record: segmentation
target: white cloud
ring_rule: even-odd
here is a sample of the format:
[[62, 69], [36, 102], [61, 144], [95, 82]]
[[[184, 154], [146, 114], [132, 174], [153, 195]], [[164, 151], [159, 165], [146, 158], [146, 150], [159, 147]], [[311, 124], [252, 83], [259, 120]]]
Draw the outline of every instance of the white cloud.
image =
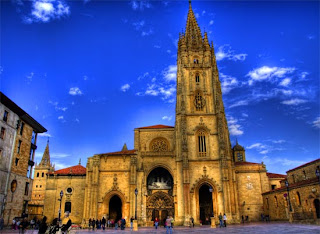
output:
[[241, 127], [239, 123], [238, 124], [238, 120], [230, 116], [228, 116], [227, 119], [228, 119], [227, 122], [228, 120], [229, 131], [230, 135], [237, 136], [242, 135], [244, 133], [242, 129], [241, 131]]
[[131, 1], [130, 4], [133, 10], [138, 10], [143, 11], [146, 7], [147, 9], [152, 7], [151, 3], [149, 2], [151, 1], [142, 0], [140, 1]]
[[300, 75], [300, 79], [305, 79], [308, 74], [309, 76], [309, 73], [307, 72], [302, 72]]
[[79, 87], [72, 87], [71, 89], [70, 87], [69, 94], [73, 96], [78, 95], [82, 95], [83, 94], [81, 90], [80, 91]]
[[243, 115], [241, 116], [247, 118], [249, 115], [245, 113], [240, 114]]
[[58, 102], [54, 102], [50, 100], [49, 101], [48, 103], [52, 104], [55, 108], [56, 111], [63, 110], [61, 111], [65, 111], [69, 108], [65, 107], [61, 107], [57, 105], [60, 104]]
[[314, 127], [317, 128], [319, 128], [320, 130], [320, 117], [318, 117], [312, 122]]
[[248, 105], [248, 100], [241, 100], [229, 106], [229, 108], [234, 108], [235, 107]]
[[160, 49], [161, 47], [162, 46], [156, 45], [154, 45], [154, 48]]
[[264, 151], [261, 151], [258, 153], [262, 154], [266, 154], [270, 151], [266, 150], [262, 150]]
[[286, 142], [285, 140], [273, 140], [272, 142], [276, 144], [280, 144]]
[[67, 168], [71, 166], [71, 165], [58, 162], [55, 162], [54, 164], [55, 170], [57, 170]]
[[286, 78], [282, 80], [279, 85], [286, 87], [291, 83], [291, 79], [290, 78]]
[[30, 74], [25, 77], [31, 82], [34, 76], [34, 72], [31, 72]]
[[172, 81], [176, 81], [177, 66], [175, 65], [169, 65], [163, 72], [164, 78], [167, 82]]
[[259, 150], [267, 148], [266, 147], [266, 145], [264, 145], [261, 143], [255, 143], [245, 148], [250, 149], [255, 149]]
[[138, 21], [131, 24], [135, 27], [135, 28], [138, 32], [141, 28], [142, 30], [142, 28], [145, 24], [145, 21], [144, 20], [140, 20], [142, 21]]
[[29, 16], [25, 17], [24, 22], [26, 23], [41, 22], [45, 23], [50, 22], [50, 21], [55, 19], [59, 19], [66, 16], [70, 14], [70, 8], [66, 3], [64, 0], [33, 0], [31, 13]]
[[168, 52], [170, 55], [171, 51], [172, 50], [167, 50], [167, 54]]
[[58, 118], [59, 120], [63, 120], [64, 118], [64, 116], [59, 116]]
[[166, 120], [171, 121], [172, 117], [173, 116], [164, 116], [163, 115], [162, 120]]
[[235, 51], [231, 49], [231, 46], [229, 45], [224, 45], [219, 47], [215, 55], [217, 61], [220, 61], [225, 59], [235, 61], [244, 61], [246, 59], [247, 55], [248, 54], [243, 53], [239, 54], [235, 54]]
[[150, 29], [146, 31], [142, 31], [141, 35], [144, 36], [148, 36], [153, 34], [153, 30], [151, 29]]
[[145, 90], [145, 95], [156, 96], [158, 96], [159, 92], [160, 91], [156, 90], [156, 85], [154, 84], [150, 85], [148, 85], [148, 87], [146, 91]]
[[84, 75], [83, 77], [83, 81], [84, 79], [85, 81], [88, 80], [88, 76]]
[[69, 154], [61, 153], [50, 153], [50, 157], [53, 158], [59, 159], [60, 158], [65, 158], [71, 156]]
[[200, 17], [199, 13], [196, 13], [194, 14], [196, 18], [199, 18]]
[[204, 9], [202, 12], [202, 16], [206, 14], [206, 11]]
[[296, 98], [288, 100], [286, 100], [281, 102], [282, 104], [289, 105], [297, 105], [302, 104], [307, 102], [307, 100]]
[[176, 90], [176, 88], [172, 86], [167, 88], [161, 87], [159, 89], [160, 93], [163, 95], [163, 99], [167, 99], [174, 95], [174, 94]]
[[281, 67], [274, 67], [262, 66], [251, 71], [245, 76], [248, 76], [250, 78], [248, 82], [249, 85], [252, 85], [255, 81], [259, 81], [270, 80], [273, 78], [281, 78], [288, 74], [290, 74], [294, 72], [296, 68], [290, 67], [285, 68]]
[[128, 91], [130, 89], [130, 85], [129, 84], [125, 84], [121, 86], [121, 91], [124, 92]]
[[212, 20], [210, 20], [209, 25], [213, 25], [214, 23], [214, 21]]
[[43, 137], [52, 137], [50, 134], [45, 132], [46, 133], [41, 133], [36, 136]]
[[222, 93], [226, 94], [228, 93], [234, 88], [238, 85], [238, 82], [236, 78], [226, 75], [222, 73], [220, 73], [221, 83]]
[[80, 121], [77, 117], [75, 120], [75, 122], [80, 123]]

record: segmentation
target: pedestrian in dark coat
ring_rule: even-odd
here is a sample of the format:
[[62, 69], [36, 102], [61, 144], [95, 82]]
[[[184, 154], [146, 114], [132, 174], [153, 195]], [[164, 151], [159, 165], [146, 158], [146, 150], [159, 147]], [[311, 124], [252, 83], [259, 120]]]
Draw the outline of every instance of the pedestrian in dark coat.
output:
[[47, 217], [45, 216], [44, 216], [41, 223], [40, 222], [39, 231], [38, 233], [41, 234], [45, 234], [46, 231], [48, 227], [46, 221], [47, 221]]

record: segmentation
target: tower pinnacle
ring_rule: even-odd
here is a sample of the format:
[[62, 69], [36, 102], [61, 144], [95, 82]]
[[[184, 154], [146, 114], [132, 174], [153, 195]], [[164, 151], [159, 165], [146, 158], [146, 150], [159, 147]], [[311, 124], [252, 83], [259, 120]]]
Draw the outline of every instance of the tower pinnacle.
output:
[[186, 30], [185, 32], [186, 42], [189, 47], [197, 47], [201, 46], [202, 42], [202, 38], [201, 31], [196, 20], [195, 14], [194, 13], [192, 9], [191, 1], [189, 0], [189, 8], [187, 20]]
[[49, 145], [49, 139], [48, 139], [46, 147], [42, 158], [40, 163], [38, 164], [41, 166], [50, 166], [50, 160]]

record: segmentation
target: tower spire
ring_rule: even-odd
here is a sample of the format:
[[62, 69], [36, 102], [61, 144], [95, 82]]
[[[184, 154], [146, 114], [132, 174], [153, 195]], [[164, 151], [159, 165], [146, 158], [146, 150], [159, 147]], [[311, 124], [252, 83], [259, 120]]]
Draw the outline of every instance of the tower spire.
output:
[[189, 0], [189, 9], [188, 13], [186, 29], [185, 34], [187, 40], [187, 44], [191, 46], [200, 46], [202, 42], [202, 38], [201, 31], [199, 27], [194, 13], [192, 9], [191, 1]]
[[46, 147], [42, 158], [40, 163], [39, 164], [39, 165], [44, 166], [50, 166], [50, 159], [49, 144], [49, 138], [48, 138]]

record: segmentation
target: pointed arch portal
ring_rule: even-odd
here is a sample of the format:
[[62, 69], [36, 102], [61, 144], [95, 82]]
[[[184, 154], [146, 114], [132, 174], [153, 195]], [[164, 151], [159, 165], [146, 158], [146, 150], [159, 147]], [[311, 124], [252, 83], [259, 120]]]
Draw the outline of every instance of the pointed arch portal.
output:
[[109, 203], [109, 218], [114, 220], [116, 222], [120, 219], [122, 218], [122, 202], [119, 196], [115, 195], [113, 195], [110, 200]]
[[213, 217], [214, 213], [213, 209], [213, 205], [212, 192], [210, 192], [210, 186], [207, 184], [203, 184], [199, 189], [199, 213], [200, 219], [202, 222], [202, 224], [210, 224], [210, 217]]

